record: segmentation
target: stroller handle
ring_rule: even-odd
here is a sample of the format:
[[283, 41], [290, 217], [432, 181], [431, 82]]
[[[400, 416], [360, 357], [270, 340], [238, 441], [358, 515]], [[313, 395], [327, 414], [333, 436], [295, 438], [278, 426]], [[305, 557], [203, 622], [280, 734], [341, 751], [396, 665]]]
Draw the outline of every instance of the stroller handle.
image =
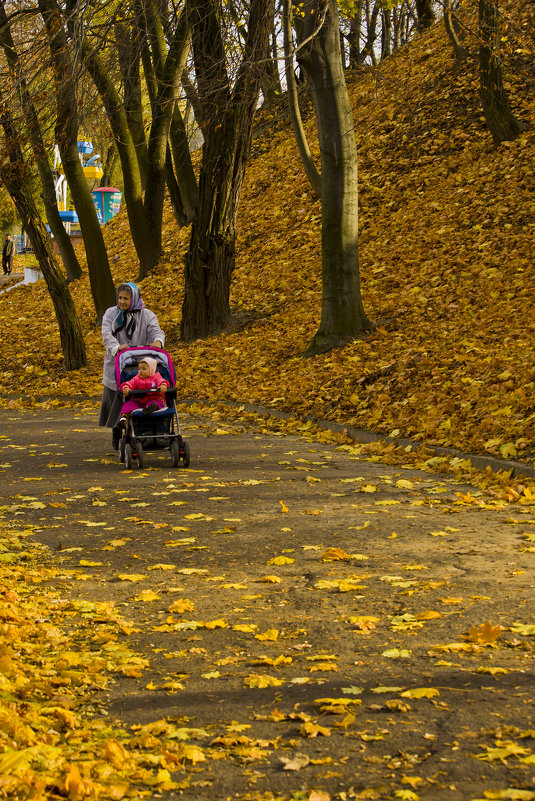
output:
[[[146, 390], [138, 389], [130, 390], [129, 395], [131, 397], [141, 397], [146, 396], [152, 394], [161, 394], [163, 392], [170, 397], [176, 397], [176, 387], [169, 387], [164, 390], [157, 388], [151, 388]], [[123, 396], [123, 391], [118, 390], [119, 394]]]

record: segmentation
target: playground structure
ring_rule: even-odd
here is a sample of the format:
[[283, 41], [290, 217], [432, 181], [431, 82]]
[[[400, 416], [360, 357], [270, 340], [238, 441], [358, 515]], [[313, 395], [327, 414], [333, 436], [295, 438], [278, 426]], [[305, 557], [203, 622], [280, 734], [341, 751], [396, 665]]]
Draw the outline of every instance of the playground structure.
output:
[[[78, 142], [78, 151], [84, 174], [91, 188], [99, 222], [102, 225], [109, 221], [119, 211], [122, 195], [119, 189], [112, 187], [101, 187], [97, 185], [103, 174], [103, 170], [100, 161], [100, 154], [93, 154], [94, 149], [91, 142], [83, 140]], [[63, 170], [58, 145], [54, 146], [54, 180], [56, 196], [60, 217], [69, 235], [75, 237], [81, 235], [77, 213], [69, 199], [68, 184]]]

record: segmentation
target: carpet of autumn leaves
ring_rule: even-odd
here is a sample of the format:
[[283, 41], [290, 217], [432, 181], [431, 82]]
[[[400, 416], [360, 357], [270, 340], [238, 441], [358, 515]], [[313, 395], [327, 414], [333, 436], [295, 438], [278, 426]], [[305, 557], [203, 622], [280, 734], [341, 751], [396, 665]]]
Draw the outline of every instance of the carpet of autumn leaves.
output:
[[16, 799], [36, 799], [51, 797], [121, 799], [132, 781], [162, 790], [178, 787], [167, 769], [193, 757], [179, 741], [183, 739], [172, 724], [160, 724], [158, 734], [174, 729], [178, 749], [172, 758], [167, 744], [165, 758], [158, 739], [138, 727], [134, 735], [102, 717], [89, 719], [88, 714], [99, 711], [90, 702], [95, 693], [106, 688], [112, 676], [140, 676], [148, 661], [132, 652], [123, 638], [131, 632], [131, 624], [122, 619], [112, 603], [68, 600], [52, 585], [62, 578], [60, 570], [43, 566], [48, 550], [32, 541], [33, 527], [3, 527], [0, 548], [0, 693], [0, 738], [3, 744], [0, 759], [0, 797]]
[[[141, 284], [146, 304], [156, 312], [167, 335], [167, 346], [179, 367], [181, 396], [253, 403], [425, 442], [534, 463], [535, 388], [532, 242], [535, 234], [535, 133], [532, 125], [514, 142], [494, 147], [480, 108], [476, 38], [468, 34], [465, 44], [472, 55], [464, 64], [456, 63], [442, 24], [438, 24], [374, 69], [349, 78], [359, 152], [360, 184], [360, 264], [364, 305], [377, 327], [374, 335], [324, 355], [304, 360], [302, 354], [318, 326], [321, 303], [320, 204], [309, 191], [285, 115], [262, 115], [242, 196], [236, 266], [231, 295], [234, 323], [224, 334], [184, 346], [178, 337], [183, 290], [182, 264], [190, 232], [178, 229], [167, 211], [162, 264]], [[70, 376], [63, 371], [56, 329], [44, 283], [13, 290], [2, 298], [0, 314], [6, 335], [0, 347], [2, 394], [18, 393], [22, 379], [28, 395], [97, 396], [103, 351], [85, 279], [72, 288], [85, 327], [90, 367]], [[516, 115], [530, 123], [534, 118], [533, 9], [504, 3], [505, 20], [516, 20], [505, 30], [503, 55], [509, 95]], [[105, 234], [116, 280], [132, 280], [135, 258], [124, 212], [107, 226]], [[312, 115], [306, 122], [311, 143], [315, 147]]]

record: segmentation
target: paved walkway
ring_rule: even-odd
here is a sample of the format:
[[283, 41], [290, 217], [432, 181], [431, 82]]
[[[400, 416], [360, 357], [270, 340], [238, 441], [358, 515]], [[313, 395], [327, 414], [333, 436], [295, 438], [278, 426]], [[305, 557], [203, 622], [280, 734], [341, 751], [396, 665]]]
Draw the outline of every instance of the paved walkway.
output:
[[177, 774], [185, 789], [163, 795], [194, 801], [221, 799], [391, 799], [402, 790], [417, 793], [398, 797], [461, 801], [482, 796], [485, 790], [529, 785], [534, 768], [513, 755], [491, 758], [497, 740], [519, 740], [529, 755], [535, 726], [531, 681], [534, 653], [529, 626], [533, 620], [535, 509], [495, 504], [470, 487], [425, 472], [388, 466], [327, 445], [195, 417], [183, 419], [183, 431], [192, 448], [190, 469], [172, 469], [168, 453], [146, 453], [145, 470], [125, 471], [109, 448], [108, 433], [96, 427], [94, 414], [57, 411], [1, 412], [0, 471], [4, 520], [34, 527], [34, 535], [50, 547], [50, 562], [61, 570], [56, 586], [63, 595], [113, 602], [135, 626], [128, 643], [150, 661], [141, 678], [121, 677], [103, 702], [109, 714], [132, 726], [165, 718], [186, 721], [207, 759]]

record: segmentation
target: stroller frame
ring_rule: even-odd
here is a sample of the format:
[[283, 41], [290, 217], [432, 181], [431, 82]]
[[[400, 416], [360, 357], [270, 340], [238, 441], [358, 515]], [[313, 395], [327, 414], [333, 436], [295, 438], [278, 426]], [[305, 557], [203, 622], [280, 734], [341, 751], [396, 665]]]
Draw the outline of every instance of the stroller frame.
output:
[[[123, 430], [119, 444], [119, 462], [124, 464], [126, 469], [131, 469], [136, 463], [140, 469], [144, 467], [144, 455], [146, 451], [169, 449], [172, 467], [178, 467], [180, 463], [187, 469], [190, 462], [190, 450], [188, 444], [181, 434], [175, 400], [177, 395], [175, 370], [170, 356], [164, 349], [137, 346], [120, 351], [116, 356], [115, 366], [118, 395], [124, 397], [120, 389], [121, 384], [130, 379], [137, 373], [139, 361], [149, 356], [158, 362], [158, 371], [170, 384], [165, 393], [167, 408], [146, 414], [140, 409], [131, 413]], [[129, 398], [133, 398], [161, 393], [157, 390], [132, 390], [129, 394]]]

